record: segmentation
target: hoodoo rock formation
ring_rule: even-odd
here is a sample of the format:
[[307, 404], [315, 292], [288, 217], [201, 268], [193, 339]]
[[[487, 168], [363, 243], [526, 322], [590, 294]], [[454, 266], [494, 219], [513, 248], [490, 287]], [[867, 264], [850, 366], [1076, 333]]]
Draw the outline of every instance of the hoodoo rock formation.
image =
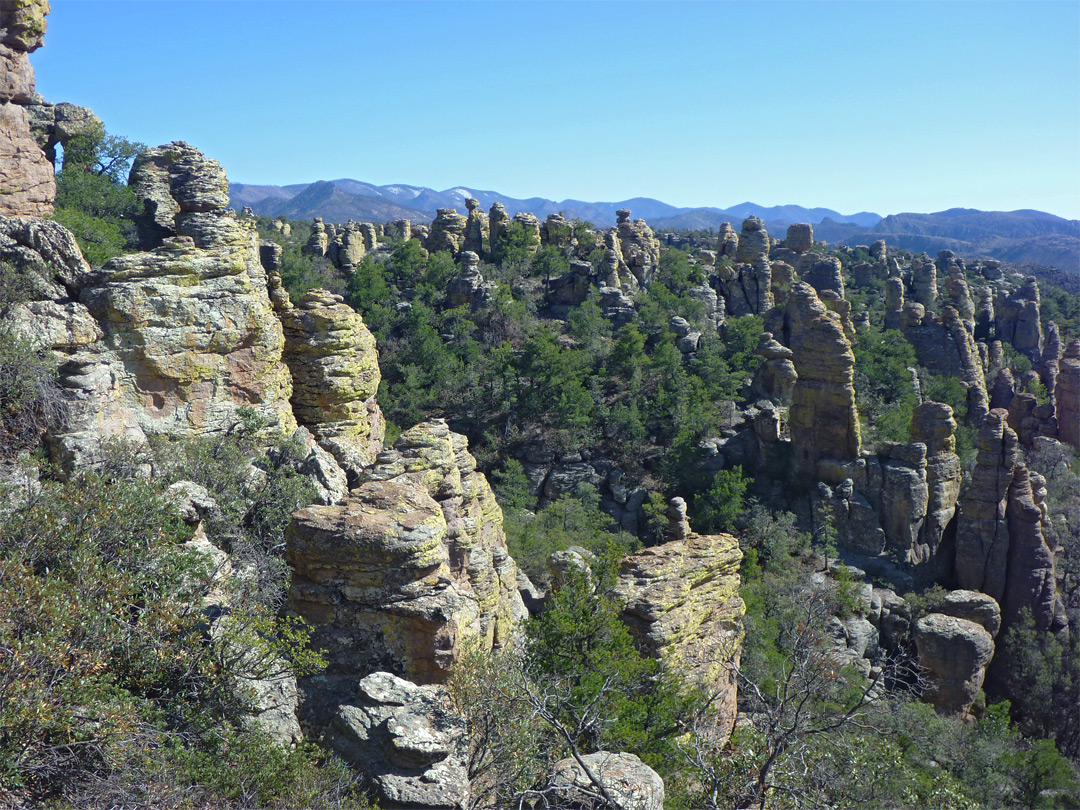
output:
[[794, 366], [798, 375], [793, 391], [789, 422], [796, 466], [815, 479], [835, 484], [847, 477], [843, 467], [858, 458], [861, 447], [860, 429], [853, 384], [854, 356], [838, 316], [828, 311], [809, 284], [800, 281], [792, 286], [784, 316], [785, 343], [792, 349]]
[[741, 621], [745, 608], [738, 591], [740, 580], [738, 571], [742, 556], [737, 539], [730, 535], [699, 535], [691, 531], [685, 520], [685, 503], [681, 511], [674, 509], [670, 518], [669, 541], [626, 557], [620, 567], [617, 591], [626, 604], [621, 616], [644, 653], [667, 660], [692, 683], [699, 685], [711, 693], [719, 724], [729, 734], [737, 716], [735, 679], [731, 664], [738, 664], [743, 631]]
[[36, 102], [34, 72], [29, 60], [29, 53], [41, 47], [46, 29], [46, 18], [49, 8], [48, 0], [27, 0], [23, 2], [7, 2], [0, 4], [0, 216], [48, 217], [52, 214], [56, 191], [53, 165], [33, 136], [27, 106]]
[[287, 558], [295, 573], [289, 599], [294, 610], [314, 626], [314, 645], [327, 649], [330, 667], [319, 679], [318, 692], [350, 690], [358, 678], [380, 670], [396, 673], [420, 684], [444, 682], [468, 638], [477, 638], [487, 649], [509, 641], [513, 623], [527, 615], [517, 589], [517, 568], [506, 549], [501, 513], [488, 484], [468, 452], [465, 437], [452, 433], [443, 422], [430, 422], [409, 429], [363, 473], [361, 482], [342, 506], [310, 506], [296, 513], [287, 533]]
[[287, 306], [280, 313], [285, 339], [283, 358], [292, 375], [293, 387], [291, 401], [295, 418], [313, 432], [321, 446], [332, 454], [354, 481], [383, 447], [384, 421], [375, 397], [381, 378], [374, 338], [359, 315], [337, 295], [316, 288], [305, 294], [297, 307]]

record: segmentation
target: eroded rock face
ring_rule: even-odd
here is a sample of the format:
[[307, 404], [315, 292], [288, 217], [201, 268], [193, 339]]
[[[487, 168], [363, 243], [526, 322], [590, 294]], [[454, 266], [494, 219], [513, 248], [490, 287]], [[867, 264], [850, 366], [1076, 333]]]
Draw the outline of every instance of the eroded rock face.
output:
[[377, 670], [392, 671], [420, 684], [444, 682], [466, 638], [475, 637], [487, 648], [503, 644], [510, 638], [513, 623], [526, 615], [517, 590], [517, 567], [506, 551], [501, 512], [484, 476], [477, 472], [464, 437], [451, 432], [444, 422], [428, 422], [404, 432], [391, 450], [383, 451], [344, 505], [329, 507], [311, 506], [296, 513], [286, 534], [287, 558], [295, 572], [289, 598], [294, 610], [314, 625], [314, 644], [327, 649], [330, 663], [325, 680], [331, 690]]
[[966, 619], [935, 613], [922, 618], [917, 622], [914, 637], [917, 646], [920, 665], [925, 668], [932, 683], [932, 689], [924, 695], [924, 699], [933, 704], [942, 714], [965, 714], [972, 704], [984, 680], [986, 667], [995, 653], [992, 635], [982, 626]]
[[797, 253], [802, 253], [808, 251], [814, 244], [814, 237], [812, 224], [807, 223], [794, 223], [788, 227], [785, 242], [785, 247]]
[[1009, 488], [1006, 515], [1009, 538], [1005, 591], [1001, 603], [1003, 623], [1007, 625], [1018, 620], [1022, 611], [1028, 608], [1034, 616], [1036, 628], [1041, 631], [1058, 631], [1066, 626], [1064, 607], [1057, 590], [1054, 554], [1047, 543], [1046, 534], [1049, 524], [1045, 502], [1045, 480], [1040, 476], [1030, 472], [1025, 464], [1019, 464], [1014, 470], [1013, 479]]
[[0, 217], [46, 217], [52, 214], [56, 192], [53, 166], [31, 133], [31, 121], [26, 105], [35, 102], [33, 69], [29, 61], [29, 53], [40, 47], [43, 41], [49, 7], [47, 0], [25, 0], [0, 4]]
[[177, 141], [145, 151], [133, 162], [129, 183], [143, 207], [136, 219], [141, 247], [145, 250], [152, 250], [162, 244], [163, 239], [182, 233], [180, 216], [186, 214], [224, 211], [229, 204], [228, 183], [224, 170], [217, 161], [207, 158], [197, 149], [182, 141]]
[[658, 268], [661, 244], [643, 218], [631, 221], [629, 209], [621, 209], [616, 212], [617, 222], [615, 233], [617, 238], [615, 248], [621, 260], [620, 273], [625, 269], [640, 285], [647, 286]]
[[669, 542], [643, 550], [624, 559], [620, 567], [617, 590], [626, 603], [622, 616], [643, 653], [672, 662], [687, 679], [714, 693], [719, 725], [729, 734], [737, 715], [736, 685], [728, 664], [738, 663], [743, 631], [741, 621], [745, 608], [738, 592], [740, 581], [738, 571], [742, 556], [737, 539], [729, 535], [699, 535], [691, 531], [685, 520], [685, 504], [673, 506], [668, 516], [672, 526]]
[[291, 401], [296, 419], [312, 431], [323, 448], [328, 450], [354, 480], [363, 468], [372, 463], [382, 447], [385, 423], [375, 397], [381, 378], [374, 338], [359, 315], [338, 296], [318, 288], [305, 293], [297, 307], [284, 308], [280, 313], [285, 339], [283, 358], [292, 375], [293, 387]]
[[1055, 393], [1059, 438], [1080, 451], [1080, 340], [1073, 340], [1068, 345], [1059, 363], [1060, 370], [1056, 380]]
[[1007, 426], [1007, 411], [995, 410], [989, 413], [979, 434], [977, 462], [961, 508], [957, 531], [955, 572], [960, 588], [982, 591], [1000, 603], [1004, 597], [1008, 555], [1009, 533], [1006, 517], [1007, 496], [1020, 455], [1016, 434]]
[[1040, 314], [1040, 294], [1037, 281], [1034, 277], [1027, 277], [1022, 285], [1015, 291], [998, 299], [995, 307], [997, 331], [997, 336], [1002, 340], [1010, 342], [1016, 350], [1027, 356], [1035, 363], [1041, 359], [1043, 348], [1043, 337]]
[[360, 680], [350, 701], [338, 707], [325, 741], [348, 762], [369, 777], [376, 787], [383, 807], [440, 808], [464, 808], [470, 800], [465, 721], [454, 709], [448, 691], [442, 686], [416, 685], [386, 672], [376, 672]]
[[466, 236], [466, 227], [469, 219], [465, 216], [458, 214], [456, 210], [451, 208], [438, 209], [437, 214], [431, 225], [431, 230], [427, 240], [427, 249], [431, 254], [441, 250], [449, 251], [455, 257], [463, 247]]
[[962, 479], [960, 460], [955, 451], [955, 435], [956, 425], [951, 407], [945, 404], [927, 401], [914, 408], [911, 429], [911, 440], [926, 445], [926, 478], [927, 494], [926, 517], [919, 533], [916, 563], [930, 563], [929, 579], [939, 580], [948, 575], [952, 566], [951, 549], [940, 548], [955, 515]]
[[476, 199], [468, 198], [465, 205], [468, 211], [464, 240], [462, 247], [463, 251], [470, 251], [479, 256], [483, 251], [485, 238], [488, 234], [488, 226], [487, 217], [479, 207], [479, 203]]
[[800, 281], [792, 286], [784, 316], [785, 343], [792, 349], [798, 378], [794, 387], [789, 419], [795, 462], [801, 470], [820, 480], [838, 483], [845, 478], [834, 475], [834, 465], [822, 463], [828, 461], [846, 463], [859, 457], [861, 439], [853, 385], [854, 356], [838, 316], [828, 311], [810, 285]]

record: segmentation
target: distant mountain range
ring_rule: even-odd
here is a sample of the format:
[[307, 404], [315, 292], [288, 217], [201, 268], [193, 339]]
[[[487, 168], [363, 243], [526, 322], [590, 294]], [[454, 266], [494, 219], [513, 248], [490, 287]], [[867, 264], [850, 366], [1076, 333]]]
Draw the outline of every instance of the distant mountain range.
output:
[[868, 244], [878, 239], [905, 250], [934, 254], [944, 248], [963, 256], [983, 256], [1012, 262], [1051, 265], [1064, 271], [1068, 277], [1080, 277], [1080, 222], [1029, 209], [1003, 213], [959, 208], [933, 213], [903, 213], [885, 216], [866, 211], [847, 215], [825, 208], [809, 208], [795, 205], [763, 206], [748, 202], [724, 209], [715, 207], [681, 208], [645, 196], [616, 202], [591, 202], [569, 199], [559, 202], [537, 197], [522, 200], [490, 191], [457, 187], [442, 191], [403, 184], [378, 186], [351, 179], [343, 179], [285, 186], [230, 183], [230, 202], [236, 208], [248, 206], [258, 214], [304, 220], [319, 216], [330, 222], [362, 221], [383, 222], [404, 218], [419, 222], [431, 222], [439, 208], [454, 208], [464, 214], [466, 198], [476, 198], [486, 212], [494, 202], [501, 202], [510, 214], [529, 211], [542, 219], [555, 212], [603, 227], [614, 225], [617, 209], [626, 208], [658, 230], [715, 229], [725, 221], [738, 228], [745, 217], [759, 216], [774, 235], [780, 235], [794, 222], [812, 222], [817, 240], [851, 245]]

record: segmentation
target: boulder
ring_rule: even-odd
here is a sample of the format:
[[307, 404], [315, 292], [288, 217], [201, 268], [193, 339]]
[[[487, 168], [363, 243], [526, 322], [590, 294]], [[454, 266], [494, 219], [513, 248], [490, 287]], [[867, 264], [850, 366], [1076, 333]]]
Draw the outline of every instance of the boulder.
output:
[[416, 685], [387, 672], [375, 672], [360, 680], [351, 701], [338, 707], [326, 740], [348, 763], [367, 776], [375, 786], [381, 806], [419, 809], [464, 810], [469, 800], [468, 752], [465, 721], [455, 710], [445, 686]]
[[631, 221], [629, 209], [621, 209], [616, 212], [617, 220], [614, 248], [620, 258], [620, 275], [625, 273], [632, 276], [639, 285], [648, 286], [659, 265], [660, 243], [643, 218]]
[[947, 594], [942, 604], [938, 606], [938, 612], [976, 623], [983, 627], [992, 637], [996, 637], [1001, 626], [1001, 611], [997, 602], [988, 595], [977, 591], [965, 590], [953, 590]]
[[944, 714], [965, 714], [971, 707], [985, 678], [985, 670], [994, 653], [994, 642], [990, 633], [980, 625], [962, 618], [936, 613], [922, 617], [917, 623], [914, 635], [920, 665], [926, 670], [932, 687], [924, 694], [924, 698]]
[[455, 257], [462, 250], [466, 236], [467, 217], [459, 214], [452, 208], [439, 208], [436, 217], [431, 224], [431, 230], [427, 240], [427, 249], [431, 254], [442, 250], [449, 251]]
[[553, 806], [575, 810], [599, 810], [612, 806], [599, 793], [598, 782], [620, 810], [664, 810], [664, 784], [659, 775], [633, 754], [599, 751], [581, 756], [580, 760], [570, 757], [556, 763], [548, 784], [549, 792], [553, 794]]
[[803, 253], [809, 250], [814, 244], [814, 237], [812, 224], [807, 223], [795, 223], [788, 226], [784, 244], [786, 248], [797, 253]]

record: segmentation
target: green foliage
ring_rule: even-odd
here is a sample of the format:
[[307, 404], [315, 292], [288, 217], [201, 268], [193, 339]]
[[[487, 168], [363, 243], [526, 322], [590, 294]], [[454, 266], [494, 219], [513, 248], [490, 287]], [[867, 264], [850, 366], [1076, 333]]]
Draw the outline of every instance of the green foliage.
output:
[[508, 548], [521, 569], [536, 583], [546, 583], [550, 577], [546, 562], [553, 552], [577, 546], [595, 553], [603, 552], [613, 543], [625, 553], [632, 551], [639, 545], [635, 538], [618, 530], [611, 518], [600, 510], [598, 496], [594, 487], [584, 484], [580, 485], [574, 495], [567, 495], [557, 499], [546, 507], [534, 513], [514, 504], [524, 502], [528, 497], [522, 481], [524, 473], [518, 474], [513, 462], [508, 461], [504, 466], [503, 476], [497, 485], [500, 502], [503, 506]]
[[532, 229], [525, 227], [521, 222], [511, 221], [505, 225], [496, 242], [492, 247], [492, 261], [505, 269], [510, 266], [524, 266], [537, 250], [539, 246], [538, 237]]
[[133, 221], [138, 209], [134, 191], [126, 185], [127, 175], [136, 156], [145, 149], [145, 145], [107, 134], [102, 128], [97, 131], [80, 134], [71, 139], [65, 148], [62, 170], [57, 174], [56, 219], [74, 234], [85, 256], [92, 265], [97, 266], [135, 246], [136, 235]]
[[1009, 696], [1012, 702], [1013, 716], [1022, 732], [1029, 737], [1052, 739], [1063, 753], [1074, 759], [1080, 759], [1080, 718], [1075, 710], [1075, 696], [1080, 686], [1080, 644], [1074, 634], [1062, 640], [1042, 628], [1037, 628], [1030, 610], [1025, 609], [1018, 620], [1008, 627], [999, 641], [1000, 667], [1004, 669], [1003, 694]]
[[763, 359], [754, 352], [763, 330], [763, 319], [757, 315], [746, 315], [736, 318], [730, 318], [725, 321], [723, 329], [723, 340], [726, 348], [727, 362], [732, 372], [744, 378], [751, 378]]
[[734, 530], [737, 518], [744, 512], [744, 497], [750, 480], [744, 477], [740, 465], [730, 470], [720, 470], [714, 475], [712, 483], [708, 490], [694, 495], [692, 520], [700, 533], [730, 532]]
[[883, 442], [908, 442], [910, 435], [910, 425], [914, 408], [918, 402], [913, 386], [911, 368], [915, 368], [917, 362], [913, 348], [898, 330], [883, 331], [872, 330], [858, 336], [853, 345], [855, 360], [854, 384], [864, 443], [869, 447], [874, 447]]

